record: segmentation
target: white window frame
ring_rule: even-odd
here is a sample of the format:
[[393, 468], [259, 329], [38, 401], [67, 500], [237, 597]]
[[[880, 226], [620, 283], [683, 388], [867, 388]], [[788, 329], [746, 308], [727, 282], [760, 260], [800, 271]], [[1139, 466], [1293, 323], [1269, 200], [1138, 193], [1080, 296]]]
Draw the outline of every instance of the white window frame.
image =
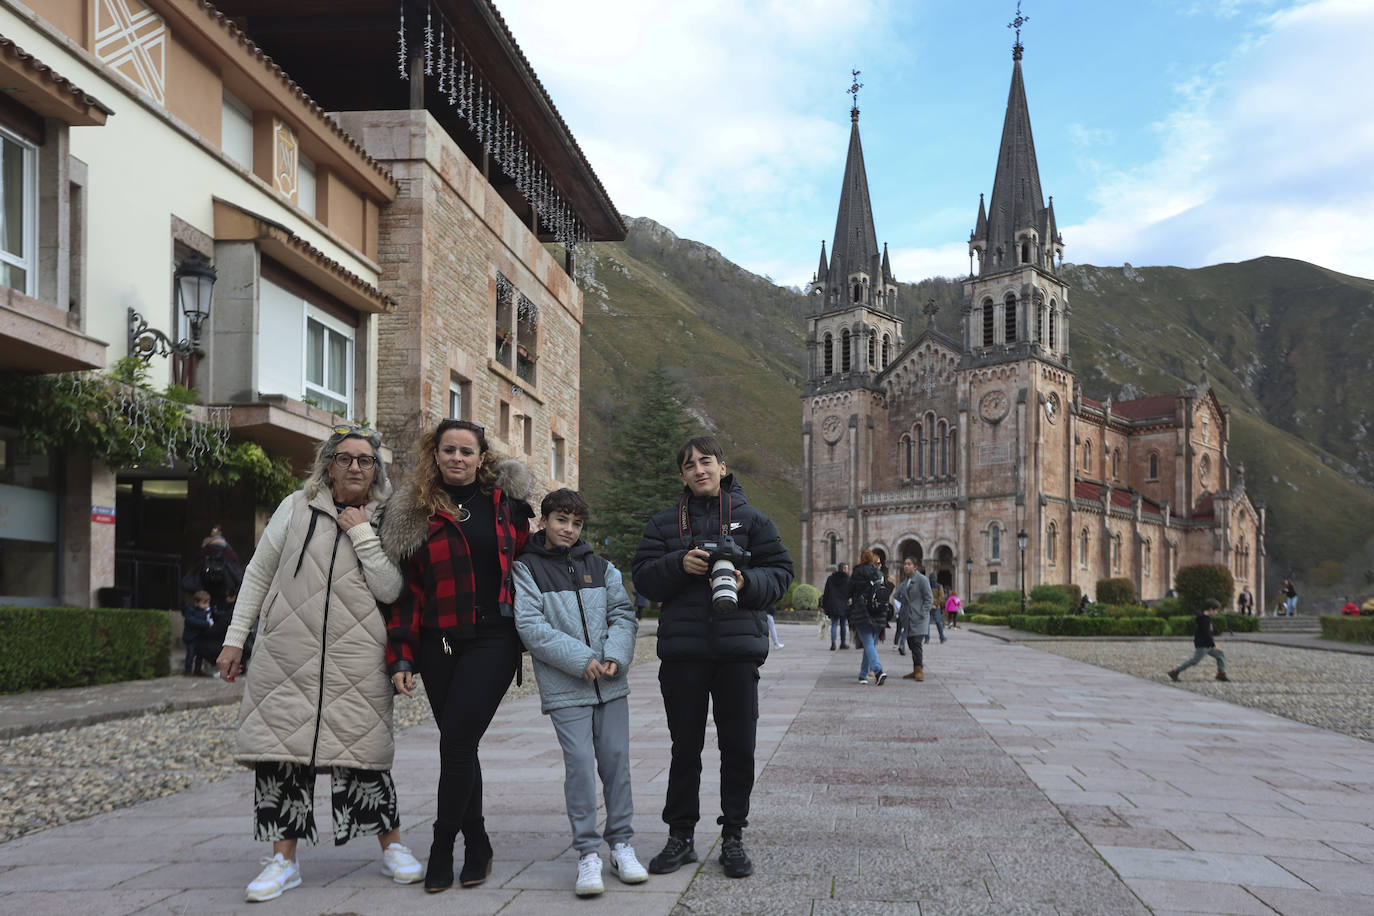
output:
[[[347, 418], [353, 416], [354, 356], [356, 341], [356, 330], [306, 301], [304, 310], [301, 361], [302, 390], [308, 398], [317, 393], [334, 401], [343, 401], [346, 409], [336, 412]], [[323, 385], [311, 382], [308, 377], [308, 349], [310, 342], [309, 326], [312, 320], [328, 330], [335, 332], [347, 340], [345, 392], [334, 392]], [[328, 357], [329, 347], [326, 338], [324, 374], [326, 380], [329, 375]]]
[[[0, 136], [19, 146], [22, 152], [23, 166], [22, 188], [24, 217], [22, 231], [23, 256], [16, 256], [0, 248], [0, 260], [9, 265], [25, 271], [24, 289], [18, 290], [28, 296], [33, 296], [36, 285], [38, 218], [38, 151], [35, 144], [0, 126]], [[64, 309], [67, 303], [59, 303]]]
[[[466, 402], [470, 397], [470, 390], [465, 380], [457, 377], [451, 377], [450, 382], [446, 417], [457, 419], [470, 419], [470, 407]], [[455, 411], [455, 398], [457, 402], [457, 408]]]
[[[232, 93], [226, 89], [222, 92], [221, 151], [233, 161], [251, 172], [253, 167], [254, 114], [252, 108]], [[231, 136], [236, 139], [241, 139], [241, 131], [225, 130], [230, 121], [231, 112], [246, 121], [248, 132], [248, 143], [246, 161], [243, 156], [243, 151], [239, 145], [232, 145], [226, 142]]]
[[314, 162], [303, 154], [298, 152], [297, 157], [298, 176], [297, 193], [297, 206], [312, 217], [316, 217], [317, 187], [317, 170]]

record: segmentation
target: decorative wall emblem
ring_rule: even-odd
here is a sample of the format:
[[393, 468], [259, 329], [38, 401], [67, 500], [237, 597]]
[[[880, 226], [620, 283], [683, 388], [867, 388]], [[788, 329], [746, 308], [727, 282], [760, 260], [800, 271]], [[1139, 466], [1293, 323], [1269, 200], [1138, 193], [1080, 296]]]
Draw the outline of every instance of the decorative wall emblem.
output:
[[824, 441], [832, 445], [839, 441], [843, 433], [843, 422], [839, 416], [831, 413], [822, 420], [822, 434]]
[[274, 118], [273, 123], [274, 151], [273, 172], [275, 188], [293, 202], [298, 202], [298, 141], [295, 133], [290, 126], [279, 120]]
[[983, 395], [979, 403], [979, 413], [983, 420], [990, 423], [997, 423], [1005, 417], [1009, 410], [1009, 400], [1004, 392], [1000, 390], [992, 390]]
[[1047, 418], [1051, 423], [1057, 420], [1062, 410], [1062, 406], [1061, 401], [1057, 393], [1051, 392], [1047, 397], [1045, 405], [1045, 410]]
[[167, 32], [164, 20], [137, 0], [97, 0], [94, 6], [95, 54], [99, 60], [154, 97], [159, 104], [165, 104], [165, 57]]

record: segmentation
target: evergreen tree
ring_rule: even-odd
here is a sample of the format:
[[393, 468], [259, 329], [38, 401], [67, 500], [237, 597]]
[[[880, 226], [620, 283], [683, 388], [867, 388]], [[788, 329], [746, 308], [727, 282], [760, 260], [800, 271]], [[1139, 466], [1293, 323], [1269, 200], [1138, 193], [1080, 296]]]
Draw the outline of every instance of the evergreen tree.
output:
[[640, 385], [641, 399], [615, 432], [611, 446], [610, 475], [603, 493], [594, 508], [595, 549], [608, 553], [627, 579], [631, 576], [630, 563], [648, 520], [653, 514], [677, 500], [682, 490], [680, 470], [676, 465], [676, 451], [690, 435], [695, 424], [683, 406], [677, 389], [661, 365], [656, 365]]

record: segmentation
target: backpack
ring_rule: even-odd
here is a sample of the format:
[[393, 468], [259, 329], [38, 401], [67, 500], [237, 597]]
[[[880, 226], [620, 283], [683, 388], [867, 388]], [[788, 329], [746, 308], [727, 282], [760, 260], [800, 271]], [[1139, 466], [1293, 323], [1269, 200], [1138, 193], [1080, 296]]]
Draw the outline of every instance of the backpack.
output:
[[885, 624], [888, 618], [890, 606], [889, 601], [895, 587], [894, 583], [884, 580], [869, 592], [869, 614], [875, 624]]
[[222, 553], [203, 556], [199, 570], [199, 576], [202, 588], [208, 591], [222, 590], [228, 579], [227, 567]]

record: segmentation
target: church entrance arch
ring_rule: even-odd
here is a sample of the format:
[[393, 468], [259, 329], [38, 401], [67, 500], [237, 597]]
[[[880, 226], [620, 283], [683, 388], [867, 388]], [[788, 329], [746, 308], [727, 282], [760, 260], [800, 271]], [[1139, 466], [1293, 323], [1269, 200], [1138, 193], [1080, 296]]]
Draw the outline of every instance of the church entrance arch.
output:
[[932, 583], [941, 587], [947, 592], [952, 589], [954, 581], [954, 557], [952, 548], [945, 544], [936, 548], [934, 555], [933, 567], [928, 569]]
[[922, 565], [924, 557], [924, 549], [920, 542], [914, 539], [907, 539], [900, 542], [898, 546], [897, 564], [899, 570], [902, 562], [908, 557], [912, 558], [918, 566]]

